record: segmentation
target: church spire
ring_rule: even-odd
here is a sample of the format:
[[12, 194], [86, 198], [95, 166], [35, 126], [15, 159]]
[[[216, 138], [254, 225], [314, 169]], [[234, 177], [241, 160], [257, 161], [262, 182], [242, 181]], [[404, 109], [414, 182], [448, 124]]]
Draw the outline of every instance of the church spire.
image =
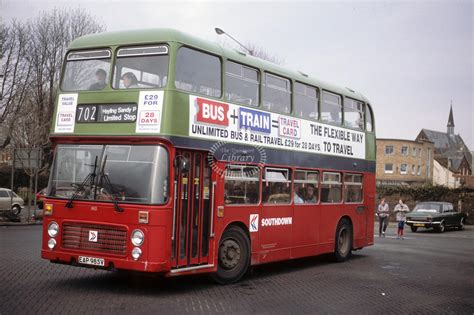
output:
[[452, 107], [452, 100], [451, 102], [451, 106], [448, 120], [447, 129], [447, 133], [450, 134], [454, 134], [454, 127], [455, 127], [454, 123]]

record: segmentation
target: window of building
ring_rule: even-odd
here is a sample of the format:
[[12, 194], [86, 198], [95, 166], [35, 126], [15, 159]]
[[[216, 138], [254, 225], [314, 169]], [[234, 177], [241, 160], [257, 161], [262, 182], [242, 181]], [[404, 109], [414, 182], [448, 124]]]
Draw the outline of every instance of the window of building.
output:
[[290, 80], [285, 78], [274, 75], [273, 74], [265, 73], [265, 79], [263, 87], [263, 107], [268, 110], [274, 111], [280, 113], [289, 114], [291, 110], [291, 85]]
[[345, 199], [344, 197], [345, 202], [353, 203], [356, 202], [362, 202], [363, 198], [363, 175], [359, 174], [345, 174], [344, 177], [344, 193]]
[[421, 157], [422, 155], [422, 150], [420, 147], [418, 150], [418, 156]]
[[258, 204], [260, 192], [259, 177], [259, 167], [238, 165], [228, 165], [225, 174], [225, 192], [224, 194], [225, 204]]
[[417, 147], [413, 147], [412, 150], [412, 156], [415, 157], [416, 157], [416, 151], [417, 153], [416, 148]]
[[373, 116], [372, 113], [370, 106], [366, 106], [366, 129], [367, 131], [372, 132], [374, 131], [373, 127], [372, 116]]
[[318, 191], [319, 173], [316, 171], [296, 170], [294, 178], [294, 188], [293, 201], [295, 204], [314, 203], [318, 203]]
[[415, 175], [416, 173], [416, 166], [414, 165], [412, 165], [412, 175]]
[[294, 114], [298, 117], [314, 120], [318, 119], [318, 90], [314, 87], [304, 84], [296, 82], [294, 86]]
[[239, 103], [254, 106], [259, 106], [259, 74], [257, 70], [231, 61], [227, 61], [225, 74], [226, 84], [226, 97], [231, 102]]
[[341, 173], [325, 172], [323, 174], [323, 179], [321, 185], [321, 202], [326, 203], [340, 203], [342, 199], [342, 190]]
[[342, 102], [340, 96], [329, 92], [323, 91], [322, 95], [321, 114], [321, 121], [327, 122], [332, 124], [341, 125], [342, 123]]
[[385, 173], [389, 173], [389, 174], [393, 173], [393, 164], [391, 163], [386, 163], [384, 169]]
[[406, 146], [402, 146], [401, 149], [401, 155], [407, 156], [408, 154], [408, 147]]
[[406, 164], [401, 164], [400, 169], [400, 174], [407, 174], [408, 172], [408, 165]]
[[394, 153], [394, 146], [390, 145], [391, 146], [385, 146], [385, 155], [393, 155]]
[[263, 190], [262, 197], [263, 203], [278, 204], [285, 204], [290, 203], [291, 197], [291, 181], [290, 172], [288, 169], [266, 168], [265, 170], [263, 182]]
[[216, 97], [221, 97], [221, 62], [218, 57], [192, 49], [185, 47], [181, 47], [178, 51], [176, 58], [176, 64], [175, 85], [177, 89], [188, 91], [194, 93]]
[[417, 170], [417, 175], [420, 176], [421, 174], [421, 167], [422, 166], [418, 165]]
[[364, 105], [362, 102], [346, 98], [344, 104], [344, 125], [347, 127], [360, 130], [364, 130]]

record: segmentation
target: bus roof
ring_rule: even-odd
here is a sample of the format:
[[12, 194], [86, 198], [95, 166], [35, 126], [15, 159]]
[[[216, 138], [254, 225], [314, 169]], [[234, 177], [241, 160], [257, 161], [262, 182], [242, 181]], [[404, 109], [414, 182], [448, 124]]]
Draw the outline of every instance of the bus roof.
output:
[[215, 43], [172, 29], [146, 29], [142, 30], [138, 30], [107, 32], [83, 36], [73, 41], [68, 48], [71, 50], [128, 45], [149, 44], [160, 42], [175, 42], [203, 50], [226, 58], [241, 63], [301, 82], [340, 94], [367, 102], [369, 102], [362, 94], [351, 89], [342, 87], [322, 81], [298, 71], [294, 71], [262, 59], [254, 57], [236, 50], [225, 48]]

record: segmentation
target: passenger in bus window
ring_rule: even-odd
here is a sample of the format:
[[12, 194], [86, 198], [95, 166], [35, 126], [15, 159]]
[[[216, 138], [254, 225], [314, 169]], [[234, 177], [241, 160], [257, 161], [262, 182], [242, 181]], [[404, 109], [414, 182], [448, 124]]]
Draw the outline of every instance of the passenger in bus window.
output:
[[314, 185], [310, 184], [309, 183], [306, 187], [304, 202], [307, 203], [316, 203], [317, 201], [317, 199], [315, 195], [315, 189]]
[[101, 90], [105, 88], [106, 86], [106, 77], [107, 75], [105, 70], [98, 68], [95, 73], [96, 80], [97, 81], [89, 86], [89, 90]]
[[122, 77], [123, 83], [126, 89], [127, 88], [138, 88], [138, 81], [135, 75], [131, 72], [126, 72]]
[[303, 198], [301, 197], [297, 191], [298, 188], [295, 185], [294, 198], [294, 204], [303, 204], [304, 202]]

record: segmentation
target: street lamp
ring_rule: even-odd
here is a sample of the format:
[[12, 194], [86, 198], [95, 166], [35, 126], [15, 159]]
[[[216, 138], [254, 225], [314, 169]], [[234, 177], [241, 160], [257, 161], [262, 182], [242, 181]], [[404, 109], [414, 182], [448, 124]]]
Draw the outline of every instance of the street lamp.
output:
[[215, 31], [218, 35], [226, 35], [234, 41], [243, 48], [251, 55], [252, 55], [252, 51], [250, 50], [242, 44], [237, 40], [220, 28], [217, 28], [216, 26]]

